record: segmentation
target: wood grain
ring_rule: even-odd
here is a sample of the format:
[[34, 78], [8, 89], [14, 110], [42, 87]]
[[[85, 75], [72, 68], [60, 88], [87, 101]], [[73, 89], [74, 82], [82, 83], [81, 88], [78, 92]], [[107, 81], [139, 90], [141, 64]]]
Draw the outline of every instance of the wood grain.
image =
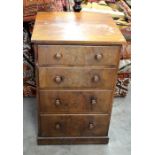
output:
[[110, 114], [111, 110], [112, 98], [112, 91], [99, 90], [93, 91], [95, 90], [84, 90], [80, 91], [76, 90], [40, 90], [39, 93], [40, 99], [39, 104], [40, 102], [40, 113], [51, 113], [55, 114], [64, 113], [97, 113], [95, 114], [99, 113]]
[[82, 12], [78, 13], [70, 12], [38, 12], [35, 22], [33, 33], [31, 39], [33, 43], [52, 44], [77, 44], [81, 45], [86, 44], [92, 45], [115, 44], [120, 45], [126, 43], [125, 39], [120, 31], [116, 25], [113, 21], [112, 17], [109, 16], [104, 14], [94, 13]]
[[[39, 67], [39, 87], [42, 88], [49, 88], [53, 89], [58, 88], [68, 89], [73, 88], [71, 89], [78, 88], [84, 88], [82, 89], [92, 88], [113, 89], [113, 86], [115, 82], [115, 79], [117, 70], [115, 69], [109, 69], [102, 67]], [[56, 82], [56, 78], [58, 77], [62, 78], [60, 82]], [[98, 78], [98, 79], [95, 83], [96, 75]]]
[[[38, 48], [38, 64], [41, 66], [50, 66], [48, 65], [57, 66], [62, 66], [60, 65], [67, 66], [84, 66], [82, 65], [88, 66], [90, 65], [99, 66], [116, 67], [119, 60], [119, 58], [120, 46], [76, 46], [58, 45], [39, 45]], [[99, 57], [100, 55], [101, 57], [101, 58]]]
[[[49, 137], [47, 136], [58, 137], [67, 137], [90, 136], [107, 136], [108, 134], [108, 132], [110, 117], [109, 115], [83, 115], [85, 114], [76, 115], [72, 114], [50, 115], [45, 114], [40, 116], [41, 124], [41, 135], [39, 136]], [[90, 124], [93, 124], [91, 127]], [[59, 128], [58, 126], [59, 124]]]
[[107, 144], [109, 140], [108, 133], [112, 108], [112, 103], [120, 55], [122, 45], [126, 43], [124, 38], [119, 30], [116, 26], [111, 17], [96, 13], [63, 13], [65, 12], [43, 13], [39, 12], [37, 16], [33, 32], [32, 39], [35, 49], [36, 78], [37, 86], [38, 110], [38, 144]]
[[103, 136], [105, 137], [38, 137], [37, 140], [38, 144], [41, 145], [52, 145], [50, 144], [54, 145], [53, 144], [55, 145], [60, 144], [58, 145], [63, 144], [108, 144], [109, 140], [109, 137], [107, 136]]

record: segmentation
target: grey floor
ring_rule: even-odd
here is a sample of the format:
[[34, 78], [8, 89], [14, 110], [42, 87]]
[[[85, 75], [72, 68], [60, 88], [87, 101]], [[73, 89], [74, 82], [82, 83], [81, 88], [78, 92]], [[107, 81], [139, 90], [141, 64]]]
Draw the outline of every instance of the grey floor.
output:
[[111, 123], [109, 133], [110, 140], [108, 145], [55, 145], [40, 145], [38, 146], [36, 142], [37, 131], [37, 127], [36, 122], [37, 122], [36, 111], [36, 99], [34, 98], [24, 98], [23, 103], [23, 120], [24, 124], [23, 135], [23, 142], [24, 146], [23, 147], [24, 155], [130, 155], [131, 153], [130, 146], [131, 148], [130, 141], [131, 122], [130, 124], [131, 115], [130, 92], [130, 90], [126, 98], [116, 98], [114, 99], [112, 116], [111, 121]]

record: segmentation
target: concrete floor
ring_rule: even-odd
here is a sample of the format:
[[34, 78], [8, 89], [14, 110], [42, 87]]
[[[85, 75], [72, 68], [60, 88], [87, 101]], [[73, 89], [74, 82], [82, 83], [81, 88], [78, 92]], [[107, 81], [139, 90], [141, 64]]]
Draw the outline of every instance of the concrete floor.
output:
[[36, 142], [37, 131], [37, 127], [36, 122], [37, 122], [36, 107], [36, 99], [34, 98], [24, 98], [23, 103], [23, 120], [24, 124], [23, 135], [23, 142], [24, 146], [23, 147], [24, 155], [88, 155], [130, 155], [131, 153], [131, 144], [130, 146], [131, 141], [130, 137], [131, 125], [130, 121], [131, 117], [131, 107], [130, 100], [131, 102], [130, 95], [130, 90], [129, 93], [126, 98], [115, 98], [114, 100], [113, 109], [110, 128], [109, 133], [110, 140], [108, 145], [55, 145], [40, 145], [38, 146]]

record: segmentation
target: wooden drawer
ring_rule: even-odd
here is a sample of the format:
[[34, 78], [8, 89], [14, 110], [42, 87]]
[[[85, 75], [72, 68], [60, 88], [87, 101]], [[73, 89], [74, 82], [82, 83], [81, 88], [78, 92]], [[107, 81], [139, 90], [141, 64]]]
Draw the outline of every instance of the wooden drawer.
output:
[[117, 66], [119, 59], [120, 55], [119, 57], [120, 46], [71, 46], [63, 45], [65, 46], [51, 45], [38, 45], [38, 61], [39, 65], [68, 65], [72, 66], [74, 65], [79, 66], [83, 65], [106, 66], [113, 67]]
[[111, 112], [111, 104], [113, 95], [112, 91], [96, 90], [97, 91], [85, 90], [81, 91], [73, 90], [49, 90], [50, 91], [45, 90], [41, 90], [40, 92], [39, 90], [40, 112], [43, 113], [104, 113], [106, 114]]
[[39, 87], [42, 88], [86, 88], [94, 88], [113, 89], [115, 82], [115, 78], [117, 71], [116, 69], [108, 69], [101, 67], [39, 67]]
[[83, 114], [79, 115], [67, 115], [64, 114], [60, 115], [44, 115], [40, 116], [40, 127], [41, 131], [40, 132], [41, 136], [47, 137], [45, 136], [60, 137], [81, 136], [104, 136], [108, 135], [108, 132], [110, 117], [109, 115], [87, 115]]

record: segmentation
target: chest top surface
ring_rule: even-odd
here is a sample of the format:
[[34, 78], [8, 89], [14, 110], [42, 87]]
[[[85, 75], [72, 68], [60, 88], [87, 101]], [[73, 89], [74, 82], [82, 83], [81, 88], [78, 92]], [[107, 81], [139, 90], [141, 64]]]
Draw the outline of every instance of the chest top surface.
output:
[[81, 13], [67, 12], [39, 12], [36, 17], [36, 19], [35, 23], [31, 40], [33, 43], [50, 44], [73, 44], [78, 45], [82, 44], [89, 45], [96, 45], [113, 44], [117, 45], [124, 44], [125, 40], [122, 34], [118, 28], [117, 27], [112, 18], [108, 15], [101, 14], [97, 13], [79, 12]]

